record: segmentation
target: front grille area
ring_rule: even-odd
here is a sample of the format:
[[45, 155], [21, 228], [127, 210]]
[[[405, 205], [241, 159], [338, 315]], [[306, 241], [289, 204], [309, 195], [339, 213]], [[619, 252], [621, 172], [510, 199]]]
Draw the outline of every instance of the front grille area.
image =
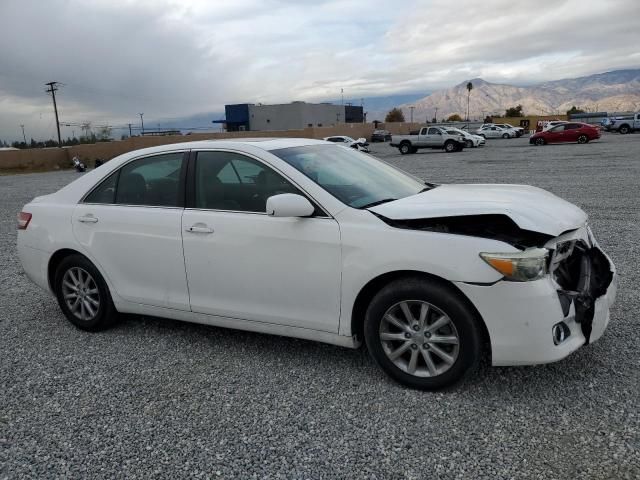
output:
[[550, 270], [558, 286], [558, 297], [565, 317], [569, 314], [572, 303], [575, 309], [575, 321], [580, 324], [587, 343], [589, 342], [595, 310], [595, 303], [598, 298], [605, 294], [613, 279], [613, 273], [609, 260], [597, 246], [590, 246], [583, 240], [572, 240], [558, 243], [552, 256], [550, 266]]

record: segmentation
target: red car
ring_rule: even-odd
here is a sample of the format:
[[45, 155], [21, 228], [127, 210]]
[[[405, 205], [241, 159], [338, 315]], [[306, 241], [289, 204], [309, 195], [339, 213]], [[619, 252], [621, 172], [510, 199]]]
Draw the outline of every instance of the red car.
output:
[[575, 142], [583, 144], [601, 137], [599, 128], [589, 124], [576, 122], [567, 122], [552, 127], [547, 130], [537, 132], [530, 137], [529, 144], [542, 145], [550, 143], [554, 143]]

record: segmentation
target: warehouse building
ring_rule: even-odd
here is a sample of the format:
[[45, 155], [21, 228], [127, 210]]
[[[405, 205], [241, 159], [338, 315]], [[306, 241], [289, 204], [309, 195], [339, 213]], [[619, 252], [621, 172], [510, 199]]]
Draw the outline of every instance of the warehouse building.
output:
[[337, 105], [329, 103], [323, 103], [315, 104], [298, 101], [287, 104], [264, 105], [260, 104], [237, 104], [225, 106], [225, 120], [217, 120], [212, 123], [225, 123], [227, 131], [257, 131], [280, 130], [292, 130], [310, 127], [317, 127], [330, 126], [342, 123], [364, 123], [363, 106]]

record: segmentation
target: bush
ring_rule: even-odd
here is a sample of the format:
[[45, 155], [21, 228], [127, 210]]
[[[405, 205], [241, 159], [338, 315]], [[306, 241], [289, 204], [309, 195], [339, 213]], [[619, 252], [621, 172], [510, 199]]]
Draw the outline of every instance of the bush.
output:
[[456, 114], [452, 114], [445, 120], [448, 122], [459, 122], [463, 121], [462, 117], [460, 115]]

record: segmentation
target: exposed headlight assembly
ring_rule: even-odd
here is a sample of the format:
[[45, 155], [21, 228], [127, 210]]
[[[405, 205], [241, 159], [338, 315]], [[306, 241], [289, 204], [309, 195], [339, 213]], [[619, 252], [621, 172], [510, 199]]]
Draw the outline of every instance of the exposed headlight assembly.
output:
[[521, 252], [507, 253], [480, 253], [480, 257], [492, 267], [504, 276], [508, 280], [521, 282], [537, 280], [545, 276], [548, 272], [548, 259], [549, 251], [544, 248], [531, 248]]

